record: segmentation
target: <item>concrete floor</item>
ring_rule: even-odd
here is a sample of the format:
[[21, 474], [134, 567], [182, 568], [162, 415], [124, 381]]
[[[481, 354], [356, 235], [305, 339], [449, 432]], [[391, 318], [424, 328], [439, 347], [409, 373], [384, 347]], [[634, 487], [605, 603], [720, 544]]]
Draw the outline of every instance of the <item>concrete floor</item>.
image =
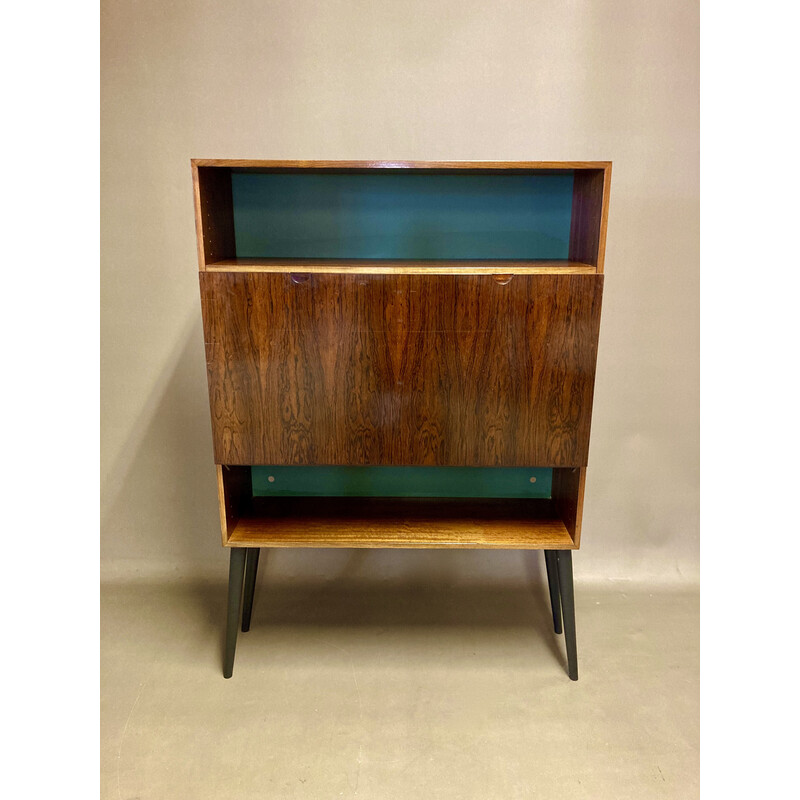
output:
[[102, 587], [102, 798], [133, 800], [363, 797], [380, 800], [552, 798], [558, 800], [690, 799], [699, 796], [699, 600], [696, 592], [576, 585], [580, 681], [567, 679], [562, 639], [552, 632], [545, 584], [438, 588], [430, 586], [326, 582], [301, 586], [258, 582], [251, 632], [240, 634], [233, 679], [224, 681], [220, 671], [226, 588], [221, 584], [113, 584]]

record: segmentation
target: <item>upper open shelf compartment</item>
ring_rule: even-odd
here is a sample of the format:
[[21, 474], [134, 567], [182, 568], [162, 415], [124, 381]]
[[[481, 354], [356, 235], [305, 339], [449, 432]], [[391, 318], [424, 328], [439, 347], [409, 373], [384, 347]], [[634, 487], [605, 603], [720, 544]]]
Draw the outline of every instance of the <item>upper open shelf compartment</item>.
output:
[[609, 162], [258, 162], [194, 160], [193, 165], [201, 270], [295, 272], [353, 271], [370, 272], [602, 272]]

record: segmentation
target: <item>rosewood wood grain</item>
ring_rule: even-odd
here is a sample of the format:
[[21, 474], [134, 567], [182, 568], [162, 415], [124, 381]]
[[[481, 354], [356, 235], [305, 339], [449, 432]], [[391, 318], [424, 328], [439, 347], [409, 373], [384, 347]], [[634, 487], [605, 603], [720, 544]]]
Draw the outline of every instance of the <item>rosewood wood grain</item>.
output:
[[552, 486], [552, 497], [555, 508], [577, 548], [580, 544], [581, 526], [586, 472], [586, 468], [563, 468], [554, 470]]
[[[604, 219], [607, 223], [606, 204], [604, 200], [607, 181], [605, 169], [575, 171], [574, 176], [574, 185], [569, 250], [569, 259], [598, 266], [598, 272], [602, 273], [603, 252], [605, 243], [605, 234]], [[610, 178], [610, 165], [608, 171]]]
[[557, 516], [550, 501], [534, 500], [489, 500], [349, 498], [255, 498], [250, 509], [241, 513], [228, 541], [229, 546], [307, 547], [496, 548], [535, 549], [573, 549], [574, 545], [563, 523]]
[[229, 169], [207, 168], [201, 167], [192, 161], [195, 196], [195, 206], [196, 224], [199, 247], [199, 264], [201, 272], [210, 263], [233, 257], [236, 255], [231, 174]]
[[585, 466], [587, 457], [602, 288], [602, 275], [518, 275], [503, 283], [490, 276], [227, 273], [205, 272], [200, 275], [215, 458], [221, 464], [512, 466]]

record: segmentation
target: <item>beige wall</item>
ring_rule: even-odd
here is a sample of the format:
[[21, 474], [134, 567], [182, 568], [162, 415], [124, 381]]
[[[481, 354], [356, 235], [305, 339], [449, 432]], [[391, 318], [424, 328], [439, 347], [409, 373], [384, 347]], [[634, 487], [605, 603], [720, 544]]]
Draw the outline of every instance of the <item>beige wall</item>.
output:
[[[698, 579], [699, 278], [699, 79], [697, 3], [671, 0], [480, 2], [476, 0], [378, 0], [357, 2], [162, 0], [105, 0], [102, 15], [102, 552], [104, 577], [224, 575], [226, 557], [220, 546], [200, 315], [189, 160], [193, 157], [360, 159], [611, 159], [614, 163], [606, 267], [606, 281], [582, 547], [575, 564], [577, 579]], [[535, 562], [519, 553], [295, 551], [276, 553], [267, 568], [273, 576], [353, 574], [367, 578], [522, 579]]]

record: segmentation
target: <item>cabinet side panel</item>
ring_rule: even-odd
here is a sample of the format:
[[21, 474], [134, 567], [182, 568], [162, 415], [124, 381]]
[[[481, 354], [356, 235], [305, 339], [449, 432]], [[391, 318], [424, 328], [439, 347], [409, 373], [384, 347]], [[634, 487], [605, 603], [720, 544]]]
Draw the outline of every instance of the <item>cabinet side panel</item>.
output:
[[580, 546], [581, 529], [586, 469], [585, 467], [571, 469], [567, 468], [554, 470], [552, 485], [552, 498], [555, 506], [576, 547]]
[[387, 275], [236, 273], [204, 273], [200, 275], [215, 456], [219, 464], [502, 466], [580, 466], [586, 464], [602, 290], [602, 275], [518, 275], [506, 282], [475, 275]]
[[572, 213], [569, 252], [569, 259], [598, 267], [601, 253], [601, 233], [603, 229], [604, 190], [606, 170], [579, 170], [574, 173]]
[[199, 214], [198, 231], [201, 259], [201, 270], [211, 263], [236, 256], [231, 175], [230, 170], [225, 168], [199, 167], [196, 171], [195, 195], [196, 199], [196, 214]]
[[223, 546], [227, 544], [233, 525], [229, 525], [229, 516], [230, 510], [227, 505], [223, 474], [223, 469], [221, 465], [216, 465], [217, 474], [218, 496], [222, 542]]
[[612, 168], [611, 162], [604, 167], [604, 178], [600, 229], [598, 251], [597, 272], [600, 274], [604, 273], [604, 265], [606, 244], [609, 212], [610, 204], [610, 188]]
[[239, 518], [248, 511], [252, 502], [252, 490], [251, 471], [250, 467], [221, 465], [217, 464], [217, 471], [222, 536], [222, 544], [227, 545]]

